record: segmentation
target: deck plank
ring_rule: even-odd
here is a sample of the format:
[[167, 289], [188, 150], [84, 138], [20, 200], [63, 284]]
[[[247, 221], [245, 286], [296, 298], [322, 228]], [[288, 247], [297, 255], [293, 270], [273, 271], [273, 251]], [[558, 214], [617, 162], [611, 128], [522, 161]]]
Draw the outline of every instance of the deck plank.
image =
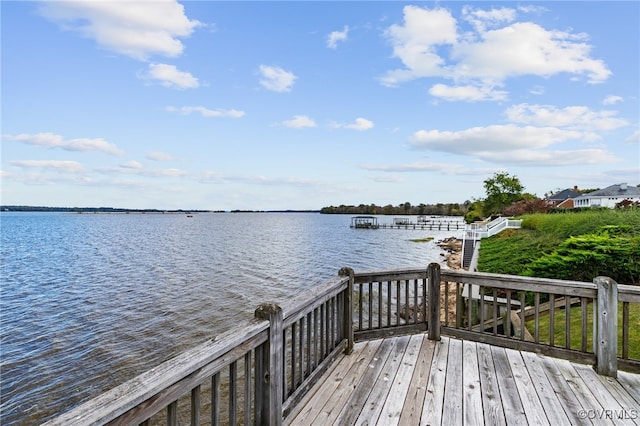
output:
[[464, 424], [469, 425], [478, 425], [483, 423], [484, 421], [479, 369], [478, 360], [477, 345], [475, 342], [463, 341], [463, 393], [463, 414]]
[[486, 424], [497, 425], [514, 424], [589, 425], [614, 424], [639, 426], [640, 375], [619, 370], [617, 379], [599, 375], [589, 366], [541, 355], [445, 337], [440, 341], [429, 341], [425, 333], [411, 336], [398, 336], [356, 343], [352, 354], [343, 356], [321, 377], [283, 423], [289, 426], [328, 425], [419, 425]]
[[506, 420], [507, 425], [524, 425], [528, 424], [524, 410], [506, 352], [504, 348], [492, 346], [491, 351], [493, 356], [497, 380]]
[[544, 367], [539, 355], [529, 352], [522, 352], [521, 354], [531, 379], [533, 385], [542, 405], [545, 414], [550, 424], [555, 425], [569, 424], [571, 422], [564, 410], [561, 402], [544, 370]]
[[413, 426], [420, 424], [420, 418], [425, 400], [430, 372], [435, 351], [435, 347], [438, 343], [427, 339], [426, 334], [422, 335], [422, 343], [420, 348], [420, 352], [411, 381], [401, 416], [398, 423], [401, 426]]
[[[576, 371], [573, 364], [566, 360], [558, 359], [553, 359], [552, 362], [554, 362], [573, 391], [576, 398], [580, 403], [584, 410], [604, 410], [604, 408], [591, 392], [588, 386]], [[598, 419], [598, 424], [613, 424], [612, 421], [605, 419]], [[574, 415], [581, 418], [580, 411]]]
[[378, 420], [383, 408], [384, 401], [389, 394], [391, 387], [401, 363], [406, 349], [410, 340], [410, 336], [400, 336], [393, 339], [394, 345], [375, 384], [366, 401], [362, 410], [354, 425], [371, 425], [378, 424]]
[[361, 412], [372, 390], [371, 384], [376, 383], [379, 376], [393, 348], [395, 343], [393, 339], [384, 339], [379, 348], [361, 379], [360, 383], [368, 385], [359, 386], [352, 392], [338, 416], [334, 424], [354, 424]]
[[443, 406], [448, 354], [449, 348], [449, 339], [443, 339], [435, 345], [431, 371], [427, 387], [427, 391], [419, 425], [440, 425], [442, 421]]
[[443, 421], [450, 425], [463, 425], [463, 401], [462, 397], [463, 393], [463, 344], [461, 340], [455, 339], [450, 339], [449, 350], [443, 408]]
[[540, 399], [532, 382], [531, 377], [524, 363], [522, 356], [520, 352], [512, 349], [506, 349], [507, 357], [509, 360], [523, 408], [529, 424], [540, 425], [550, 425], [549, 421], [546, 416]]
[[484, 424], [500, 426], [506, 425], [504, 410], [500, 398], [500, 392], [498, 387], [494, 362], [490, 346], [479, 342], [477, 346], [482, 403], [483, 407]]
[[394, 426], [398, 424], [409, 389], [414, 371], [420, 354], [420, 348], [422, 344], [423, 335], [412, 335], [410, 339], [400, 365], [391, 386], [389, 395], [383, 407], [379, 417], [379, 422], [389, 426]]
[[638, 405], [628, 405], [628, 399], [632, 399], [626, 391], [621, 392], [614, 386], [619, 384], [614, 378], [599, 376], [591, 367], [584, 365], [574, 365], [576, 371], [585, 382], [593, 394], [607, 410], [604, 415], [610, 414], [614, 423], [618, 425], [624, 425], [639, 424], [632, 418], [623, 418], [625, 413], [631, 413], [631, 409], [638, 409]]

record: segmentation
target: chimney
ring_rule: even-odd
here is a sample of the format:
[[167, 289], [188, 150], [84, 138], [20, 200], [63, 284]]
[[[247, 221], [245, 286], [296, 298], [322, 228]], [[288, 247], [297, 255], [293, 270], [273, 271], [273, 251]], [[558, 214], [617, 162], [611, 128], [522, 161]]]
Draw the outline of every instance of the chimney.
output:
[[627, 183], [623, 183], [621, 184], [620, 185], [620, 190], [622, 191], [626, 191], [627, 189]]
[[578, 186], [576, 185], [574, 185], [573, 190], [574, 192], [578, 192]]

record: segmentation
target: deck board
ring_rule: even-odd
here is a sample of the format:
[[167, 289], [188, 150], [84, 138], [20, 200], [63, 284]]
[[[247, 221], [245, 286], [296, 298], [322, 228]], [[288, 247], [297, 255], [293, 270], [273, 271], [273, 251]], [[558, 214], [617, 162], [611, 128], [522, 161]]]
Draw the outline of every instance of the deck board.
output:
[[[285, 420], [284, 425], [412, 425], [539, 424], [564, 425], [613, 424], [640, 425], [640, 375], [619, 370], [617, 379], [597, 375], [591, 367], [545, 356], [446, 337], [437, 342], [428, 340], [425, 333], [411, 336], [398, 336], [357, 343], [351, 355], [341, 357], [321, 378]], [[596, 413], [596, 410], [613, 412], [615, 418], [585, 418], [585, 412]]]

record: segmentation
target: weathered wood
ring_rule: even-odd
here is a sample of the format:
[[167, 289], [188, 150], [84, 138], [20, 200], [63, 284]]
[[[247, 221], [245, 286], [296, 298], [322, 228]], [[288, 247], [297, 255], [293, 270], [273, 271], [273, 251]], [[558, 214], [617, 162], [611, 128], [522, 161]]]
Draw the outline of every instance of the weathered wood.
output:
[[484, 423], [481, 387], [477, 348], [474, 342], [463, 341], [463, 414], [464, 424], [469, 425], [479, 425]]
[[524, 364], [522, 356], [520, 352], [510, 349], [505, 349], [515, 381], [517, 391], [520, 397], [525, 415], [529, 424], [540, 425], [546, 425], [550, 424], [546, 416], [538, 395], [535, 388], [532, 384], [531, 377], [527, 369]]
[[436, 342], [434, 348], [434, 354], [429, 377], [425, 399], [420, 421], [420, 425], [441, 425], [443, 418], [443, 408], [449, 346], [449, 338]]
[[441, 280], [440, 269], [440, 265], [436, 263], [431, 263], [428, 268], [428, 295], [429, 299], [428, 306], [429, 313], [428, 320], [428, 336], [430, 340], [440, 340], [441, 325], [440, 324], [440, 286]]
[[500, 398], [500, 393], [497, 382], [496, 371], [490, 346], [478, 342], [477, 346], [478, 366], [482, 398], [483, 415], [484, 421], [479, 423], [483, 423], [487, 425], [506, 425], [504, 410]]
[[543, 365], [539, 355], [529, 352], [522, 351], [521, 355], [529, 375], [533, 387], [532, 390], [535, 390], [542, 406], [542, 410], [551, 425], [558, 425], [569, 424], [570, 422], [547, 376], [545, 373]]
[[528, 424], [522, 403], [519, 396], [517, 386], [505, 349], [496, 347], [491, 347], [491, 352], [494, 360], [494, 364], [496, 371], [496, 376], [504, 411], [506, 421], [508, 425], [512, 425]]
[[[353, 318], [353, 309], [352, 302], [354, 283], [354, 271], [350, 268], [342, 268], [339, 275], [348, 277], [348, 282], [344, 300], [343, 303], [343, 333], [348, 342], [346, 350], [346, 354], [350, 354], [353, 350], [354, 341]], [[379, 298], [382, 300], [381, 292], [380, 293]]]
[[592, 422], [584, 416], [578, 415], [586, 409], [582, 405], [580, 400], [575, 397], [571, 386], [562, 373], [552, 358], [543, 357], [540, 361], [543, 367], [545, 374], [554, 393], [557, 397], [558, 401], [572, 425], [591, 425]]
[[47, 425], [97, 425], [106, 424], [124, 415], [129, 423], [137, 424], [149, 418], [208, 378], [246, 353], [266, 341], [267, 322], [253, 321], [244, 327], [224, 333], [219, 336], [183, 353], [105, 393], [45, 423]]
[[607, 277], [595, 277], [594, 282], [598, 288], [598, 294], [594, 315], [594, 352], [596, 356], [596, 370], [599, 374], [616, 377], [617, 371], [617, 345], [618, 319], [617, 310], [618, 298], [617, 283], [613, 280]]
[[265, 385], [262, 395], [256, 396], [262, 399], [261, 407], [263, 411], [261, 417], [262, 421], [267, 423], [272, 426], [276, 426], [282, 424], [282, 398], [284, 386], [284, 373], [283, 368], [284, 356], [283, 327], [283, 311], [279, 306], [273, 303], [266, 303], [259, 306], [256, 310], [255, 314], [257, 318], [263, 319], [269, 321], [268, 340], [266, 345], [267, 349], [265, 352], [268, 357], [265, 363], [269, 367], [264, 377]]
[[449, 353], [446, 372], [446, 385], [444, 393], [443, 412], [442, 417], [445, 422], [450, 425], [462, 425], [464, 420], [463, 413], [463, 400], [459, 396], [464, 395], [463, 388], [463, 380], [462, 376], [463, 372], [462, 341], [455, 339], [450, 339], [449, 346]]
[[380, 375], [366, 401], [360, 415], [354, 425], [362, 425], [377, 424], [381, 412], [383, 407], [380, 401], [387, 397], [390, 391], [390, 381], [395, 377], [410, 339], [410, 336], [401, 336], [394, 339], [394, 344], [388, 357], [384, 365]]
[[422, 342], [409, 388], [398, 424], [402, 426], [413, 426], [419, 424], [423, 406], [427, 390], [427, 386], [434, 354], [436, 342], [427, 339], [425, 335], [422, 335]]

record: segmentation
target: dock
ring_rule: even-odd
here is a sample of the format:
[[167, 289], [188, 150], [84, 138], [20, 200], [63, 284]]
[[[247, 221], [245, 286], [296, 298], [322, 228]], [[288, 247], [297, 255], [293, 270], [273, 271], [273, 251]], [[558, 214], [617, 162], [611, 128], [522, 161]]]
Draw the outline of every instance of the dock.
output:
[[336, 276], [281, 304], [268, 302], [258, 305], [253, 319], [207, 341], [94, 398], [49, 420], [45, 425], [71, 426], [117, 424], [307, 425], [311, 424], [450, 425], [502, 424], [561, 425], [603, 424], [640, 425], [640, 347], [629, 330], [636, 327], [633, 314], [640, 306], [640, 286], [622, 285], [606, 277], [598, 277], [591, 283], [441, 269], [439, 264], [433, 263], [424, 268], [356, 272], [345, 266]]
[[320, 378], [283, 423], [292, 426], [325, 425], [504, 425], [508, 424], [551, 425], [578, 425], [615, 423], [634, 425], [640, 423], [640, 375], [620, 371], [616, 379], [599, 377], [590, 366], [528, 352], [492, 346], [487, 344], [444, 337], [439, 341], [428, 340], [426, 333], [390, 337], [356, 343], [352, 354], [343, 356]]

